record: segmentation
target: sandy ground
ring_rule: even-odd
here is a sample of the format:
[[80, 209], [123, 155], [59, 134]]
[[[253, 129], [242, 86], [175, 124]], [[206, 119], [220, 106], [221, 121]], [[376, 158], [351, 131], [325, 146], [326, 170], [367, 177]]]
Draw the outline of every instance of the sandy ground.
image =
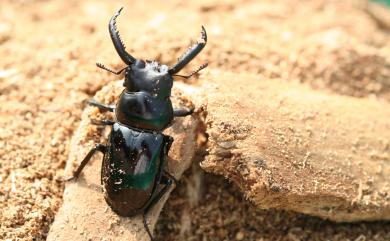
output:
[[[156, 59], [167, 64], [172, 64], [198, 34], [202, 24], [206, 26], [209, 36], [209, 43], [205, 50], [191, 65], [188, 70], [206, 61], [210, 62], [210, 70], [257, 73], [260, 78], [272, 78], [303, 83], [327, 93], [334, 93], [362, 98], [377, 98], [384, 102], [390, 101], [390, 37], [388, 23], [367, 11], [366, 1], [261, 1], [199, 1], [195, 3], [185, 3], [180, 1], [136, 3], [100, 1], [77, 1], [3, 0], [0, 4], [0, 225], [0, 240], [45, 240], [48, 230], [61, 203], [63, 184], [59, 181], [69, 152], [70, 139], [79, 122], [83, 107], [82, 102], [116, 77], [99, 70], [94, 65], [97, 60], [117, 69], [123, 66], [110, 41], [107, 29], [108, 20], [120, 6], [126, 7], [117, 24], [130, 53], [139, 58]], [[196, 205], [186, 209], [186, 181], [174, 192], [175, 196], [169, 200], [158, 224], [159, 237], [164, 240], [178, 240], [183, 236], [195, 240], [389, 240], [390, 223], [379, 223], [337, 224], [297, 214], [272, 211], [257, 211], [246, 202], [237, 189], [220, 178], [205, 175], [205, 188]]]

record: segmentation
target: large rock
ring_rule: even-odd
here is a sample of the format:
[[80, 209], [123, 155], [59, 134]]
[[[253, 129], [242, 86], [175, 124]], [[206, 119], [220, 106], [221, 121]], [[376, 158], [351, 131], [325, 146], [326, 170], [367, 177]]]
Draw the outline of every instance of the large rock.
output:
[[[50, 230], [47, 240], [120, 240], [133, 241], [150, 240], [146, 232], [143, 225], [142, 215], [130, 218], [120, 217], [114, 213], [106, 203], [103, 196], [102, 188], [100, 185], [100, 172], [102, 155], [96, 155], [85, 168], [77, 181], [68, 183], [66, 186], [63, 199], [63, 204], [55, 218], [55, 220]], [[168, 166], [167, 170], [178, 179], [189, 166], [195, 154], [199, 120], [196, 112], [192, 117], [176, 118], [172, 127], [168, 129], [165, 133], [174, 137], [175, 139], [169, 154]], [[69, 175], [73, 172], [78, 164], [85, 156], [88, 151], [93, 147], [95, 143], [104, 143], [105, 138], [102, 129], [90, 124], [90, 119], [102, 119], [104, 115], [95, 107], [88, 107], [83, 114], [81, 123], [72, 141], [71, 152], [67, 164], [65, 172]], [[95, 99], [103, 103], [114, 103], [123, 88], [121, 81], [108, 86], [96, 94]], [[164, 203], [169, 195], [169, 193], [153, 208], [148, 218], [149, 226], [152, 231]], [[175, 105], [181, 105], [189, 101], [180, 95], [181, 91], [173, 89], [176, 96], [173, 101]], [[181, 90], [187, 89], [184, 85], [181, 85]]]
[[265, 80], [253, 75], [235, 74], [224, 74], [217, 72], [207, 77], [202, 92], [207, 98], [207, 132], [209, 136], [209, 154], [201, 165], [207, 171], [223, 175], [237, 184], [249, 199], [260, 208], [276, 208], [296, 211], [337, 221], [350, 221], [390, 219], [390, 106], [387, 102], [326, 94], [316, 91], [302, 85], [276, 80]]

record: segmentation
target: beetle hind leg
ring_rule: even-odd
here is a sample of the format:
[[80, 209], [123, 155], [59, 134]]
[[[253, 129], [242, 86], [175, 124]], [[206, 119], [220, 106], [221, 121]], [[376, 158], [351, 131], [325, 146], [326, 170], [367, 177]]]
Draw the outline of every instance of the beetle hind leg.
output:
[[145, 210], [143, 214], [143, 221], [145, 229], [147, 232], [149, 236], [152, 241], [154, 240], [152, 234], [152, 233], [149, 228], [147, 221], [147, 216], [152, 208], [157, 204], [157, 202], [161, 200], [161, 199], [171, 186], [176, 186], [177, 181], [172, 175], [165, 171], [161, 178], [160, 183], [161, 184], [165, 186], [152, 198], [152, 200], [148, 206]]
[[173, 113], [175, 118], [176, 117], [184, 117], [190, 115], [194, 112], [194, 108], [191, 108], [184, 107], [180, 108], [174, 108]]

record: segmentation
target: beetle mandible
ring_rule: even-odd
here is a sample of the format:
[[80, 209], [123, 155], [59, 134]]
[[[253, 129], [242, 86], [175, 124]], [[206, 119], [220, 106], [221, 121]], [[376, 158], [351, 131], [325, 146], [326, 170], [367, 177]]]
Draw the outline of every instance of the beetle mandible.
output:
[[176, 185], [176, 179], [164, 169], [167, 155], [173, 141], [173, 137], [162, 134], [163, 130], [167, 128], [175, 117], [183, 117], [193, 113], [193, 109], [183, 108], [173, 108], [170, 98], [173, 81], [173, 76], [188, 78], [207, 66], [207, 64], [203, 64], [196, 70], [186, 76], [176, 74], [192, 60], [206, 46], [207, 38], [205, 29], [202, 25], [201, 41], [190, 47], [188, 51], [181, 56], [176, 64], [171, 67], [161, 64], [156, 61], [145, 61], [135, 58], [126, 51], [116, 26], [116, 20], [123, 8], [120, 8], [111, 19], [109, 23], [109, 30], [111, 39], [118, 54], [122, 60], [127, 66], [119, 71], [114, 71], [97, 62], [98, 67], [117, 75], [125, 71], [124, 89], [115, 106], [106, 105], [93, 100], [87, 101], [91, 105], [97, 107], [103, 111], [115, 112], [115, 120], [102, 120], [93, 124], [110, 125], [111, 130], [106, 144], [98, 144], [89, 151], [69, 180], [76, 179], [95, 153], [103, 152], [103, 160], [101, 174], [101, 180], [104, 190], [106, 203], [119, 215], [128, 217], [143, 213], [143, 222], [148, 235], [153, 239], [151, 232], [146, 221], [147, 214], [166, 192], [171, 185]]

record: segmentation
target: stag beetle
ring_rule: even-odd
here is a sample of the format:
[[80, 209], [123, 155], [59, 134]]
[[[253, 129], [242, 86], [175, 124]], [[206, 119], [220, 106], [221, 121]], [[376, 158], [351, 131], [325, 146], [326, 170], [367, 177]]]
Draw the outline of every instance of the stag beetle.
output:
[[115, 106], [107, 105], [91, 100], [87, 103], [104, 111], [115, 112], [115, 121], [109, 120], [95, 121], [94, 124], [111, 125], [111, 131], [106, 144], [98, 144], [90, 150], [69, 180], [76, 179], [95, 153], [100, 152], [104, 154], [101, 172], [101, 182], [103, 186], [106, 201], [113, 211], [119, 215], [128, 217], [143, 213], [143, 221], [145, 229], [152, 240], [152, 235], [146, 221], [146, 216], [151, 209], [164, 195], [171, 185], [176, 185], [176, 179], [164, 169], [167, 155], [173, 141], [173, 137], [162, 134], [163, 130], [167, 128], [175, 117], [183, 117], [193, 113], [193, 109], [183, 108], [173, 108], [170, 98], [173, 84], [173, 76], [188, 78], [207, 66], [207, 64], [203, 64], [196, 70], [186, 76], [176, 74], [192, 60], [206, 46], [207, 38], [205, 29], [202, 25], [201, 41], [191, 46], [187, 52], [179, 58], [177, 63], [171, 67], [161, 64], [156, 61], [145, 61], [135, 58], [126, 51], [116, 26], [116, 20], [123, 8], [120, 8], [111, 19], [109, 23], [109, 32], [116, 51], [120, 57], [127, 66], [116, 72], [97, 62], [98, 67], [117, 75], [125, 71], [124, 89]]

